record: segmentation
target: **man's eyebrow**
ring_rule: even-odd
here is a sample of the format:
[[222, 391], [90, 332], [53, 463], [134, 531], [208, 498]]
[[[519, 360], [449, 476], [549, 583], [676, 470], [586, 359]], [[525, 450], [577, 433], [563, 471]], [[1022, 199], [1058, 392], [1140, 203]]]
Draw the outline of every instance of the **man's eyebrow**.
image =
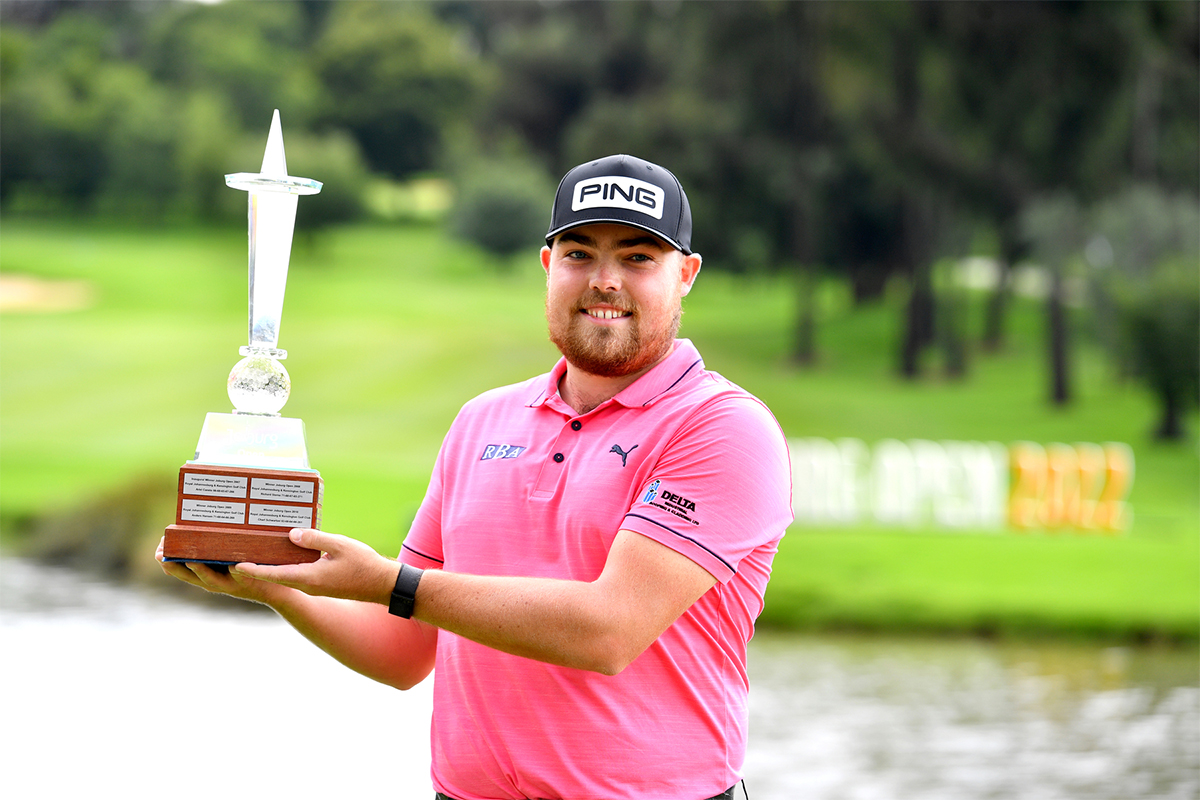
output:
[[583, 234], [575, 232], [569, 231], [560, 235], [559, 242], [572, 242], [587, 246], [595, 246], [595, 240]]
[[[647, 234], [636, 236], [618, 241], [616, 246], [623, 249], [641, 247], [651, 247], [658, 250], [667, 251], [673, 248], [655, 236]], [[570, 242], [590, 247], [597, 247], [597, 241], [588, 235], [574, 231], [567, 231], [559, 236], [558, 241], [564, 243]]]
[[672, 249], [671, 247], [656, 237], [649, 235], [645, 235], [619, 241], [618, 246], [622, 248], [641, 247], [648, 246], [664, 251]]

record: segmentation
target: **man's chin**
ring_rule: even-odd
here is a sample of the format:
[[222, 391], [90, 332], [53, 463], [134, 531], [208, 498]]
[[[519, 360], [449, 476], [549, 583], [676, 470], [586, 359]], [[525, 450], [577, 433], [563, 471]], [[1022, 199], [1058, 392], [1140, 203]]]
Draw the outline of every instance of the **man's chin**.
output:
[[666, 347], [653, 350], [642, 348], [634, 349], [623, 347], [606, 348], [594, 346], [583, 346], [573, 343], [561, 343], [555, 342], [564, 357], [574, 368], [598, 377], [609, 378], [622, 378], [642, 371], [656, 363], [671, 351], [670, 342]]

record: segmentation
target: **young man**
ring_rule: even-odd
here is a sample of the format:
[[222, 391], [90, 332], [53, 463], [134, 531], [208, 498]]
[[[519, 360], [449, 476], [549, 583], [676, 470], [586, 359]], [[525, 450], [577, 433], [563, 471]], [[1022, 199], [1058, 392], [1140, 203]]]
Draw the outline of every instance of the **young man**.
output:
[[564, 356], [550, 373], [488, 392], [464, 405], [442, 445], [429, 487], [397, 563], [342, 535], [297, 529], [292, 540], [325, 553], [313, 564], [286, 566], [237, 565], [225, 576], [202, 565], [162, 564], [168, 573], [197, 586], [270, 605], [311, 641], [353, 669], [401, 689], [417, 684], [435, 667], [432, 780], [439, 796], [456, 800], [518, 800], [522, 798], [688, 800], [732, 797], [744, 759], [747, 730], [746, 652], [779, 541], [791, 520], [790, 469], [783, 433], [762, 402], [707, 370], [691, 342], [676, 339], [682, 299], [692, 288], [702, 261], [691, 249], [691, 216], [685, 192], [670, 171], [631, 156], [612, 156], [574, 168], [560, 183], [541, 261], [547, 277], [546, 314], [551, 339]]

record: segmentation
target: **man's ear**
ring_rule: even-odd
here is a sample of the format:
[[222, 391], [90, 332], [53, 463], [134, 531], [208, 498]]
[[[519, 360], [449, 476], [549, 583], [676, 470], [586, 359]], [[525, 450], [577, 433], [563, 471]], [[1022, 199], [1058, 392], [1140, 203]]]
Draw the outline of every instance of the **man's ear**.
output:
[[544, 246], [541, 248], [540, 255], [541, 263], [545, 272], [549, 273], [551, 251], [548, 246]]
[[700, 270], [702, 265], [702, 257], [697, 252], [690, 255], [684, 256], [681, 268], [681, 282], [682, 284], [680, 296], [685, 296], [689, 293]]

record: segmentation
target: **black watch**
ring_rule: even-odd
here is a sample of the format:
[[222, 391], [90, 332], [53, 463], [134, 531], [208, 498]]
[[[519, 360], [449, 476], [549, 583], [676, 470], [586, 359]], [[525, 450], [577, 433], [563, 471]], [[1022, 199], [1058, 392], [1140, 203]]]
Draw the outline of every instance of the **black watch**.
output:
[[417, 587], [423, 574], [423, 570], [402, 563], [394, 588], [391, 594], [389, 604], [389, 613], [404, 618], [411, 618], [414, 608]]

